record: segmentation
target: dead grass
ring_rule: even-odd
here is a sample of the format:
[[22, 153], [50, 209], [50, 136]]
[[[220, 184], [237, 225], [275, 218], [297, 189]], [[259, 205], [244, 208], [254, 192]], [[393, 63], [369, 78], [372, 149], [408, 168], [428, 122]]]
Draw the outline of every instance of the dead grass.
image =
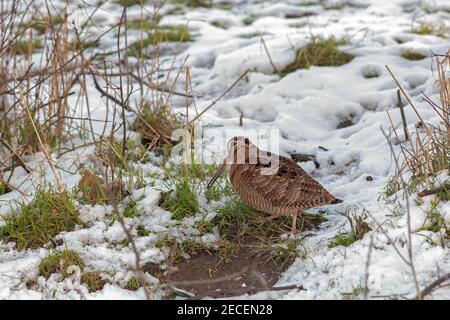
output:
[[81, 283], [86, 285], [91, 293], [99, 291], [103, 289], [104, 287], [108, 282], [103, 273], [104, 272], [98, 271], [89, 271], [91, 272], [86, 272], [81, 275], [80, 281]]
[[355, 242], [362, 239], [366, 233], [370, 231], [371, 229], [366, 221], [367, 215], [364, 210], [361, 214], [357, 213], [358, 208], [354, 208], [350, 207], [344, 212], [340, 214], [346, 218], [350, 226], [350, 231], [337, 234], [328, 244], [329, 248], [340, 246], [348, 247]]
[[180, 128], [182, 125], [182, 121], [180, 117], [172, 112], [168, 105], [155, 105], [151, 103], [144, 103], [141, 108], [140, 117], [137, 118], [132, 128], [133, 129], [140, 133], [143, 144], [147, 146], [153, 143], [156, 148], [161, 148], [165, 145], [172, 146], [172, 134], [174, 130]]
[[[450, 109], [450, 82], [445, 76], [446, 66], [450, 64], [450, 60], [448, 55], [443, 58], [435, 58], [438, 71], [440, 91], [440, 105], [430, 99], [426, 96], [424, 96], [425, 101], [429, 104], [431, 110], [433, 110], [439, 118], [443, 120], [442, 126], [438, 127], [432, 126], [420, 120], [420, 125], [416, 127], [415, 132], [409, 133], [410, 136], [407, 142], [400, 144], [404, 161], [402, 165], [402, 170], [407, 171], [412, 174], [412, 179], [422, 179], [426, 184], [431, 185], [429, 177], [433, 177], [445, 170], [449, 169], [450, 157], [450, 125], [449, 121]], [[414, 105], [414, 109], [419, 116], [419, 119], [422, 120], [420, 115]], [[396, 137], [400, 140], [397, 133], [394, 131]], [[397, 172], [396, 177], [401, 173]]]

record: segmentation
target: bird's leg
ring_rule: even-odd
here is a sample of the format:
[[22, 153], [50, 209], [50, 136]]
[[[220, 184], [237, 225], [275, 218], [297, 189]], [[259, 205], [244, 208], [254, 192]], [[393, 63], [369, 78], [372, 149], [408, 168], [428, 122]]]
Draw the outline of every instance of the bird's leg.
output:
[[296, 227], [298, 212], [292, 215], [292, 221], [291, 234], [291, 238], [295, 238], [296, 232]]

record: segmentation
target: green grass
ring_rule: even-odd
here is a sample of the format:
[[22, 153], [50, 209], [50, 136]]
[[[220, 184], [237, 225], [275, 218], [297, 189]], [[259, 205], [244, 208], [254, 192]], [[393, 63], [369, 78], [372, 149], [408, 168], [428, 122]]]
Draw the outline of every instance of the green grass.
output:
[[219, 186], [215, 184], [205, 191], [205, 196], [208, 201], [216, 201], [220, 200], [222, 196], [222, 192], [220, 186]]
[[431, 201], [431, 205], [430, 207], [426, 212], [426, 217], [425, 221], [423, 225], [419, 230], [425, 230], [433, 232], [438, 232], [444, 227], [446, 227], [445, 220], [443, 215], [439, 210], [438, 205], [439, 207], [440, 199], [436, 199]]
[[306, 249], [302, 244], [302, 240], [298, 239], [291, 239], [287, 238], [289, 239], [274, 240], [267, 242], [257, 242], [254, 244], [248, 246], [250, 250], [250, 254], [261, 259], [264, 263], [268, 263], [270, 261], [276, 262], [279, 265], [283, 266], [288, 263], [292, 263], [294, 259], [298, 257], [303, 260], [307, 258], [308, 253]]
[[141, 215], [141, 211], [139, 209], [138, 211], [137, 203], [134, 199], [130, 199], [129, 203], [127, 205], [124, 210], [123, 215], [124, 217], [128, 218], [132, 218], [137, 217]]
[[181, 166], [178, 170], [179, 171], [187, 170], [190, 177], [204, 181], [208, 180], [208, 179], [214, 175], [218, 168], [219, 167], [215, 164], [192, 163], [192, 164], [185, 165]]
[[267, 35], [267, 33], [256, 32], [252, 32], [250, 33], [245, 33], [238, 35], [240, 38], [247, 39], [253, 39], [251, 38], [259, 37]]
[[254, 223], [258, 224], [259, 218], [263, 218], [265, 216], [263, 214], [252, 208], [240, 200], [235, 198], [228, 201], [221, 207], [217, 211], [217, 215], [212, 223], [217, 226], [220, 234], [225, 237], [230, 235], [235, 230], [240, 233], [251, 229], [251, 227]]
[[7, 191], [7, 187], [1, 183], [0, 184], [0, 196], [6, 193]]
[[[263, 220], [268, 215], [252, 208], [236, 197], [231, 199], [218, 209], [216, 217], [208, 223], [204, 222], [201, 225], [199, 221], [196, 225], [209, 232], [212, 228], [217, 227], [221, 238], [223, 242], [219, 248], [219, 252], [222, 260], [226, 260], [229, 256], [234, 254], [236, 243], [245, 242], [249, 239], [257, 239], [246, 245], [252, 254], [266, 261], [272, 260], [282, 264], [286, 263], [297, 257], [306, 258], [307, 253], [301, 245], [301, 240], [284, 239], [280, 239], [280, 236], [290, 231], [292, 219], [292, 216], [283, 216], [270, 221]], [[304, 212], [301, 217], [297, 220], [297, 229], [299, 233], [306, 228], [310, 228], [318, 225], [327, 219], [320, 215], [310, 215]]]
[[397, 180], [393, 179], [389, 179], [386, 183], [380, 196], [379, 199], [381, 198], [386, 199], [390, 197], [400, 190], [400, 186], [401, 187]]
[[217, 201], [221, 199], [225, 196], [230, 196], [234, 193], [233, 192], [231, 185], [227, 179], [225, 184], [221, 184], [217, 182], [213, 184], [210, 188], [205, 191], [205, 196], [208, 201]]
[[233, 3], [225, 1], [217, 2], [218, 1], [213, 2], [212, 0], [170, 0], [170, 2], [174, 4], [185, 5], [190, 8], [219, 8], [225, 10], [231, 10], [233, 7]]
[[357, 298], [367, 293], [368, 293], [369, 289], [367, 287], [363, 286], [361, 286], [353, 288], [352, 292], [344, 293], [342, 293], [342, 295], [343, 299], [348, 300], [352, 300]]
[[222, 2], [216, 3], [215, 6], [216, 7], [223, 10], [229, 10], [233, 9], [234, 5], [233, 3], [224, 1]]
[[145, 226], [140, 224], [140, 225], [137, 226], [136, 229], [138, 236], [149, 236], [151, 232], [146, 229]]
[[363, 74], [364, 78], [368, 79], [375, 78], [379, 77], [380, 75], [378, 71], [374, 69], [367, 69], [369, 70], [365, 70]]
[[442, 190], [437, 193], [436, 196], [440, 201], [450, 201], [450, 185], [448, 182], [447, 184], [443, 186]]
[[423, 54], [419, 52], [415, 51], [411, 49], [409, 49], [401, 53], [401, 57], [402, 57], [405, 59], [414, 61], [421, 60], [427, 57]]
[[15, 242], [18, 250], [28, 249], [26, 248], [37, 249], [53, 239], [57, 235], [62, 232], [73, 231], [76, 225], [82, 224], [78, 212], [75, 208], [73, 200], [67, 192], [61, 192], [39, 189], [36, 193], [34, 201], [29, 204], [21, 204], [18, 212], [3, 218], [5, 225], [0, 228], [0, 239], [6, 242]]
[[254, 22], [255, 20], [256, 22], [257, 17], [253, 15], [248, 15], [250, 16], [245, 17], [243, 20], [244, 25], [248, 26], [253, 24]]
[[111, 139], [103, 139], [96, 145], [95, 156], [102, 160], [106, 164], [110, 166], [125, 168], [127, 167], [127, 162], [129, 161], [138, 162], [147, 160], [146, 154], [146, 150], [145, 146], [141, 144], [141, 142], [135, 139], [127, 139], [125, 143], [125, 147], [126, 151], [124, 155], [123, 146], [123, 142], [119, 139], [114, 139], [111, 143]]
[[94, 292], [102, 290], [108, 281], [104, 279], [104, 278], [101, 271], [89, 271], [91, 272], [86, 272], [81, 275], [81, 277], [80, 282], [88, 287], [89, 292]]
[[65, 279], [67, 277], [71, 275], [67, 271], [68, 267], [73, 265], [77, 266], [82, 270], [85, 264], [79, 254], [74, 251], [66, 249], [62, 250], [56, 250], [43, 259], [42, 260], [39, 265], [39, 275], [43, 276], [47, 278], [53, 273], [61, 273]]
[[434, 30], [434, 29], [433, 25], [427, 23], [421, 22], [418, 27], [412, 28], [411, 32], [416, 34], [423, 35], [429, 35], [433, 34]]
[[333, 248], [338, 246], [342, 246], [347, 247], [349, 246], [358, 240], [356, 236], [352, 233], [342, 233], [337, 235], [328, 243], [328, 247], [331, 248]]
[[332, 37], [326, 39], [319, 37], [313, 37], [312, 41], [306, 46], [297, 50], [295, 61], [288, 65], [281, 72], [282, 76], [300, 69], [307, 69], [313, 66], [339, 66], [350, 62], [353, 58], [353, 56], [338, 49], [338, 47], [347, 43], [346, 39], [336, 39]]
[[140, 39], [131, 44], [128, 51], [128, 55], [134, 57], [138, 57], [145, 56], [145, 52], [148, 47], [153, 45], [157, 43], [166, 42], [188, 42], [192, 41], [192, 37], [186, 25], [181, 25], [177, 26], [165, 26], [154, 28], [145, 32], [147, 36], [142, 39]]
[[136, 5], [141, 5], [141, 3], [142, 1], [142, 4], [145, 4], [149, 1], [147, 0], [114, 0], [115, 3], [120, 5], [124, 7], [130, 7]]
[[330, 3], [332, 4], [327, 3], [323, 3], [322, 5], [325, 10], [341, 10], [345, 7], [346, 3], [342, 3], [336, 2], [338, 3]]
[[132, 20], [127, 22], [127, 28], [130, 29], [137, 30], [141, 30], [147, 32], [151, 32], [155, 27], [154, 21], [150, 20]]
[[444, 38], [449, 34], [449, 30], [444, 23], [438, 26], [436, 26], [432, 24], [424, 22], [420, 22], [418, 26], [411, 29], [411, 33], [413, 33], [421, 35], [433, 35]]
[[194, 8], [202, 7], [203, 8], [211, 8], [213, 4], [214, 3], [210, 0], [171, 0], [169, 1], [175, 4], [183, 4], [187, 6], [187, 7]]
[[81, 40], [76, 40], [76, 39], [70, 42], [70, 44], [73, 49], [78, 51], [80, 50], [84, 50], [88, 48], [98, 48], [100, 45], [100, 40], [96, 40], [92, 41], [80, 39]]
[[181, 241], [173, 237], [165, 236], [157, 241], [155, 244], [155, 247], [160, 248], [168, 247], [170, 251], [170, 255], [169, 259], [171, 263], [176, 263], [181, 262], [185, 258], [186, 254], [193, 255], [201, 251], [220, 251], [224, 249], [226, 240], [221, 241], [219, 248], [213, 248], [211, 245], [202, 243], [194, 239], [189, 239]]
[[186, 179], [181, 179], [183, 180], [176, 181], [173, 186], [173, 191], [168, 193], [163, 194], [163, 201], [160, 207], [172, 213], [172, 218], [176, 220], [181, 220], [186, 217], [195, 215], [199, 210], [199, 204], [196, 193], [194, 191], [194, 186], [191, 182]]
[[360, 215], [353, 211], [359, 208], [355, 207], [351, 207], [347, 208], [345, 212], [340, 214], [346, 217], [347, 221], [350, 225], [350, 231], [337, 234], [328, 244], [328, 248], [333, 248], [338, 246], [342, 246], [347, 247], [357, 241], [362, 239], [366, 233], [370, 231], [371, 229], [368, 224], [365, 220], [367, 218], [367, 214], [363, 209], [363, 213]]
[[[16, 53], [20, 55], [28, 55], [29, 50], [29, 46], [30, 42], [27, 40], [21, 40], [16, 42]], [[42, 41], [38, 39], [33, 39], [31, 42], [31, 50], [32, 54], [36, 49], [42, 49], [43, 47]]]
[[[231, 238], [251, 235], [259, 237], [272, 238], [277, 238], [282, 234], [290, 230], [292, 218], [289, 215], [280, 217], [271, 221], [264, 220], [267, 214], [254, 209], [236, 197], [227, 200], [221, 207], [218, 208], [216, 217], [210, 222], [217, 227], [222, 238]], [[304, 212], [301, 217], [297, 221], [297, 228], [300, 233], [303, 227], [311, 227], [326, 221], [326, 218], [320, 215], [311, 215]]]
[[227, 29], [226, 25], [222, 22], [218, 20], [214, 20], [216, 21], [212, 21], [211, 24], [211, 25], [221, 29]]
[[87, 170], [83, 175], [78, 184], [77, 190], [81, 195], [80, 200], [85, 203], [93, 205], [98, 204], [104, 204], [108, 203], [109, 199], [106, 193], [105, 187], [103, 179]]
[[32, 17], [30, 21], [23, 24], [22, 25], [21, 27], [25, 29], [30, 27], [34, 29], [39, 35], [44, 34], [48, 31], [47, 30], [51, 27], [51, 25], [55, 26], [59, 25], [63, 22], [63, 18], [57, 15], [53, 16], [51, 16], [49, 20], [48, 16], [42, 19], [34, 17]]
[[137, 291], [140, 287], [147, 286], [150, 284], [148, 281], [144, 280], [145, 282], [145, 284], [140, 281], [136, 276], [131, 276], [133, 277], [130, 277], [126, 284], [125, 289], [132, 291]]

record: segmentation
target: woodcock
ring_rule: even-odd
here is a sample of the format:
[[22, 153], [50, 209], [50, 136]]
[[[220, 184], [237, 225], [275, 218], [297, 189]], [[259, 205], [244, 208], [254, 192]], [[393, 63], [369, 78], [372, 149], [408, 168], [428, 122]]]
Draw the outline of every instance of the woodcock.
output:
[[295, 236], [297, 216], [307, 209], [325, 205], [341, 203], [342, 201], [331, 194], [318, 182], [293, 161], [287, 158], [266, 151], [262, 151], [245, 137], [234, 137], [227, 143], [228, 156], [208, 184], [208, 189], [221, 176], [228, 165], [230, 169], [230, 180], [234, 190], [246, 204], [257, 210], [271, 214], [265, 219], [270, 220], [288, 214], [292, 214], [292, 224], [291, 235]]

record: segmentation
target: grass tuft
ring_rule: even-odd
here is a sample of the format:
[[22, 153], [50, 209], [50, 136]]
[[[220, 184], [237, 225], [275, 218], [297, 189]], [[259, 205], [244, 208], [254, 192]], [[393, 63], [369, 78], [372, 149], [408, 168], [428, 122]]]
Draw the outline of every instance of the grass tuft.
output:
[[47, 278], [54, 273], [61, 273], [65, 279], [67, 277], [71, 275], [67, 271], [68, 267], [73, 266], [71, 265], [78, 266], [81, 270], [84, 266], [84, 263], [82, 259], [79, 254], [74, 251], [66, 249], [61, 250], [56, 250], [43, 259], [39, 265], [39, 274]]
[[421, 230], [425, 230], [433, 232], [439, 232], [442, 228], [446, 228], [446, 225], [445, 220], [443, 215], [439, 210], [438, 205], [439, 207], [440, 200], [438, 199], [434, 199], [436, 200], [431, 201], [431, 206], [429, 210], [427, 210], [426, 214], [426, 218], [424, 224], [420, 229]]
[[124, 154], [122, 141], [119, 139], [110, 139], [103, 139], [98, 143], [96, 147], [95, 154], [105, 165], [124, 168], [128, 167], [127, 166], [127, 161], [139, 162], [146, 160], [146, 150], [145, 146], [138, 141], [134, 139], [127, 139], [125, 145], [126, 153]]
[[418, 26], [411, 29], [411, 33], [413, 33], [421, 35], [434, 35], [439, 37], [444, 38], [448, 35], [449, 31], [448, 27], [444, 24], [442, 24], [438, 26], [436, 26], [432, 24], [424, 22], [420, 22]]
[[90, 272], [86, 272], [81, 275], [81, 277], [80, 282], [88, 287], [89, 291], [90, 292], [94, 292], [102, 290], [108, 281], [103, 278], [102, 276], [102, 272], [100, 271], [92, 271]]
[[89, 171], [85, 171], [83, 175], [78, 184], [78, 189], [81, 193], [81, 199], [85, 202], [89, 204], [103, 204], [108, 202], [108, 196], [107, 196], [103, 179], [95, 175]]
[[[254, 209], [249, 206], [237, 198], [232, 198], [217, 210], [217, 214], [211, 223], [217, 227], [222, 238], [233, 239], [231, 238], [253, 235], [253, 236], [269, 238], [273, 237], [277, 238], [288, 230], [291, 225], [291, 216], [282, 216], [271, 221], [264, 220], [267, 214]], [[297, 229], [300, 231], [306, 228], [311, 228], [327, 220], [321, 215], [311, 215], [304, 212], [297, 221]]]
[[337, 39], [333, 37], [326, 39], [319, 37], [313, 37], [311, 42], [306, 47], [300, 48], [297, 51], [295, 61], [288, 65], [281, 72], [282, 76], [300, 69], [307, 69], [313, 66], [339, 66], [348, 63], [353, 59], [354, 56], [339, 50], [338, 46], [348, 43], [345, 39]]
[[130, 199], [129, 203], [128, 203], [123, 212], [123, 216], [127, 218], [132, 218], [140, 216], [141, 214], [140, 210], [138, 208], [136, 200], [132, 199]]
[[337, 235], [329, 242], [328, 246], [329, 248], [333, 248], [338, 246], [342, 246], [347, 247], [349, 246], [358, 240], [354, 234], [352, 233], [342, 233]]
[[130, 45], [130, 48], [127, 55], [138, 58], [140, 57], [145, 56], [145, 51], [148, 47], [161, 42], [188, 42], [192, 41], [192, 37], [186, 25], [181, 25], [177, 26], [164, 26], [150, 29], [146, 31], [147, 37], [141, 40], [138, 40]]
[[405, 59], [414, 61], [421, 60], [427, 57], [423, 54], [419, 52], [415, 51], [411, 49], [409, 49], [401, 53], [401, 57], [402, 57]]
[[357, 241], [362, 239], [366, 233], [370, 231], [371, 229], [365, 220], [367, 218], [367, 214], [363, 211], [362, 215], [359, 215], [355, 212], [350, 211], [354, 208], [348, 208], [344, 213], [340, 213], [346, 218], [350, 225], [350, 232], [339, 233], [328, 243], [328, 247], [331, 248], [339, 246], [343, 246], [347, 247]]
[[0, 228], [0, 239], [6, 242], [15, 242], [18, 250], [28, 249], [26, 248], [36, 249], [53, 240], [55, 236], [62, 232], [73, 231], [77, 224], [82, 224], [77, 210], [76, 210], [72, 199], [67, 192], [46, 191], [40, 188], [36, 193], [34, 201], [29, 204], [22, 204], [19, 209], [20, 213], [17, 212], [10, 216], [4, 218], [5, 225]]
[[145, 284], [141, 283], [141, 281], [135, 276], [131, 276], [133, 277], [130, 277], [126, 284], [125, 289], [133, 291], [137, 291], [140, 287], [147, 286], [150, 284], [148, 281], [145, 281]]
[[136, 229], [138, 236], [149, 236], [151, 232], [146, 229], [144, 225], [141, 224], [137, 226]]
[[[170, 147], [172, 146], [171, 136], [174, 130], [181, 127], [181, 117], [171, 112], [169, 106], [165, 105], [154, 105], [150, 103], [144, 103], [140, 109], [140, 117], [138, 117], [132, 126], [132, 129], [140, 133], [142, 142], [145, 145], [155, 144], [160, 149], [166, 145]], [[155, 133], [155, 129], [158, 132], [159, 136]]]
[[172, 217], [176, 220], [181, 220], [185, 217], [195, 215], [199, 210], [199, 204], [197, 196], [193, 190], [193, 185], [186, 179], [181, 179], [183, 180], [176, 181], [172, 192], [167, 193], [163, 195], [163, 201], [160, 207], [166, 210], [172, 212]]
[[363, 71], [363, 75], [365, 79], [367, 79], [378, 78], [380, 75], [380, 71], [374, 68], [367, 68], [367, 69]]
[[28, 55], [30, 43], [31, 43], [31, 50], [32, 54], [36, 49], [42, 49], [43, 47], [42, 41], [38, 39], [33, 39], [31, 42], [27, 40], [25, 40], [17, 41], [16, 46], [16, 53], [20, 55]]
[[137, 5], [146, 4], [148, 0], [114, 0], [115, 3], [120, 5], [124, 7], [129, 7]]

